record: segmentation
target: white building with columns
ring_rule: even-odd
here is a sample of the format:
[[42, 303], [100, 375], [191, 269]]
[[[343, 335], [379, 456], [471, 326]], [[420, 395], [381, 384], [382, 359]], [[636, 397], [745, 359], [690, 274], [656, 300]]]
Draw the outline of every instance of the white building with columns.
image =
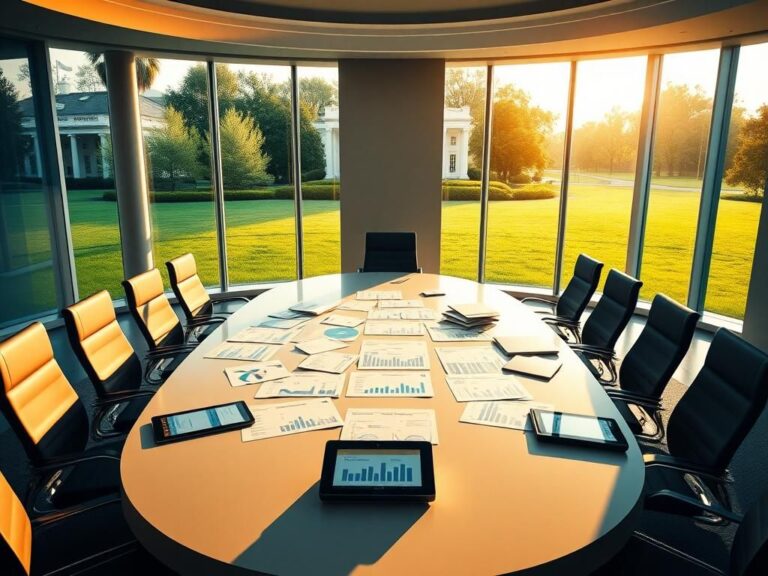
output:
[[[444, 108], [442, 179], [467, 179], [469, 164], [469, 141], [472, 122], [469, 106], [459, 108]], [[332, 179], [339, 178], [339, 108], [335, 106], [328, 106], [320, 113], [319, 117], [313, 124], [320, 134], [324, 148], [326, 160], [326, 179]]]

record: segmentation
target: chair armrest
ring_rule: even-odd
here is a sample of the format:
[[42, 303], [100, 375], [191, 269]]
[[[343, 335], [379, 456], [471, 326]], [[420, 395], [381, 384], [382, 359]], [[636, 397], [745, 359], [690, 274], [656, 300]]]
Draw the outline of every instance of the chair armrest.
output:
[[197, 347], [194, 345], [187, 344], [182, 346], [170, 346], [148, 351], [145, 356], [146, 359], [155, 359], [171, 357], [191, 352]]
[[556, 302], [542, 298], [534, 297], [526, 297], [520, 300], [521, 303], [531, 302], [535, 302], [544, 304], [554, 310], [556, 306]]
[[247, 303], [251, 301], [250, 299], [244, 296], [229, 296], [220, 298], [218, 297], [212, 298], [212, 302], [213, 304], [221, 302], [234, 301], [243, 301]]
[[557, 316], [545, 316], [540, 319], [549, 324], [560, 325], [570, 329], [580, 329], [580, 322]]
[[646, 406], [661, 410], [662, 410], [661, 399], [650, 396], [629, 392], [619, 389], [607, 389], [606, 392], [610, 398], [620, 400], [631, 403], [635, 403], [642, 406]]
[[132, 390], [134, 391], [114, 392], [109, 394], [101, 398], [95, 400], [92, 404], [95, 407], [103, 407], [127, 401], [132, 399], [144, 397], [150, 397], [154, 395], [155, 391], [153, 390]]
[[116, 497], [90, 503], [77, 504], [66, 508], [59, 511], [46, 513], [31, 519], [31, 523], [34, 528], [43, 528], [71, 517], [109, 505], [116, 504], [121, 504], [121, 497]]
[[722, 474], [715, 470], [705, 467], [684, 459], [665, 454], [645, 454], [643, 457], [645, 465], [648, 468], [655, 466], [672, 469], [708, 478], [721, 484], [729, 482]]
[[573, 350], [577, 350], [584, 353], [609, 359], [616, 359], [616, 355], [614, 350], [607, 348], [596, 346], [588, 345], [581, 343], [569, 343], [569, 345]]
[[222, 323], [228, 320], [228, 318], [224, 316], [208, 315], [203, 317], [197, 317], [186, 322], [186, 327], [189, 328]]
[[668, 489], [665, 489], [646, 495], [645, 502], [646, 509], [692, 516], [698, 513], [708, 513], [713, 514], [727, 520], [738, 523], [742, 521], [743, 517], [739, 514], [735, 513], [716, 503], [710, 504], [709, 505], [691, 496], [678, 493]]
[[47, 459], [34, 467], [36, 472], [47, 472], [57, 470], [60, 468], [72, 466], [81, 463], [101, 459], [106, 459], [120, 461], [119, 455], [115, 455], [106, 453], [100, 453], [87, 456], [71, 457], [64, 457], [52, 459]]

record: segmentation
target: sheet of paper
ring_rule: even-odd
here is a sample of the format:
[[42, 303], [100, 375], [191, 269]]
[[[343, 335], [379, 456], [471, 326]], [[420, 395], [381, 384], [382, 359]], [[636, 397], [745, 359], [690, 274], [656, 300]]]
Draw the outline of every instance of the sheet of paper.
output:
[[347, 347], [348, 344], [339, 341], [326, 338], [319, 338], [317, 339], [300, 342], [295, 345], [301, 351], [309, 355], [317, 354]]
[[477, 341], [478, 342], [489, 342], [493, 340], [491, 330], [465, 329], [447, 324], [427, 324], [426, 328], [433, 342]]
[[529, 420], [528, 415], [531, 408], [536, 408], [544, 410], [554, 410], [554, 405], [536, 402], [496, 401], [494, 402], [469, 402], [460, 418], [461, 422], [522, 430], [532, 430], [532, 426]]
[[364, 335], [408, 336], [416, 336], [424, 334], [424, 325], [420, 322], [387, 321], [385, 320], [368, 320], [365, 326]]
[[258, 399], [262, 398], [283, 397], [339, 397], [343, 388], [345, 376], [341, 374], [329, 374], [317, 372], [293, 372], [284, 378], [268, 382], [260, 386], [254, 397]]
[[393, 291], [358, 291], [356, 294], [356, 300], [402, 300], [402, 292], [398, 290]]
[[303, 318], [301, 317], [307, 318], [302, 313], [290, 310], [289, 308], [285, 310], [279, 311], [271, 313], [267, 316], [274, 318], [281, 319], [290, 319]]
[[290, 310], [300, 312], [317, 316], [333, 309], [340, 303], [339, 299], [334, 298], [330, 299], [322, 299], [300, 302], [290, 307]]
[[340, 314], [331, 314], [321, 321], [321, 324], [346, 327], [355, 327], [363, 323], [365, 319], [357, 317]]
[[384, 309], [399, 309], [416, 308], [420, 308], [424, 307], [423, 302], [419, 299], [414, 299], [404, 300], [381, 300], [378, 305], [379, 308]]
[[225, 373], [232, 387], [237, 387], [252, 384], [258, 384], [269, 381], [287, 377], [291, 374], [280, 361], [268, 361], [245, 364], [235, 367], [225, 369]]
[[249, 327], [242, 330], [227, 340], [231, 342], [260, 343], [271, 344], [284, 344], [290, 342], [293, 335], [293, 331], [288, 331], [281, 329], [257, 327]]
[[245, 442], [322, 429], [339, 427], [343, 425], [343, 421], [332, 401], [327, 398], [322, 398], [295, 402], [249, 405], [250, 410], [254, 417], [255, 422], [251, 427], [241, 430], [241, 438]]
[[360, 330], [356, 328], [342, 327], [325, 326], [318, 324], [311, 324], [302, 328], [299, 332], [295, 333], [291, 339], [292, 342], [299, 342], [321, 338], [326, 338], [348, 342], [356, 339], [360, 334]]
[[429, 372], [383, 372], [385, 373], [355, 371], [350, 374], [346, 397], [433, 397], [434, 393]]
[[360, 440], [381, 441], [388, 440], [411, 441], [428, 441], [435, 445], [439, 442], [435, 414], [433, 409], [355, 409], [349, 408], [346, 414], [344, 427], [340, 435], [340, 440]]
[[438, 317], [433, 310], [426, 308], [385, 309], [378, 309], [369, 310], [367, 318], [370, 320], [434, 320]]
[[212, 359], [225, 359], [248, 360], [255, 362], [269, 360], [280, 347], [275, 345], [223, 342], [209, 351], [204, 357]]
[[405, 369], [410, 370], [424, 370], [430, 368], [429, 356], [425, 341], [396, 341], [364, 340], [360, 352], [359, 370]]
[[506, 363], [506, 359], [493, 346], [468, 346], [464, 347], [456, 347], [434, 348], [447, 375], [468, 375], [491, 374], [498, 375], [502, 373], [501, 367]]
[[378, 301], [372, 300], [349, 300], [337, 307], [337, 310], [358, 311], [366, 312], [372, 310], [376, 305]]
[[310, 319], [303, 315], [302, 317], [293, 319], [285, 319], [269, 318], [259, 323], [259, 327], [283, 329], [289, 329], [294, 328], [308, 321]]
[[357, 360], [357, 355], [353, 354], [346, 354], [334, 352], [326, 352], [318, 354], [311, 355], [299, 364], [299, 368], [316, 371], [338, 374], [342, 373]]
[[528, 391], [515, 377], [500, 376], [446, 377], [446, 382], [455, 398], [459, 402], [505, 400], [532, 400], [533, 398]]

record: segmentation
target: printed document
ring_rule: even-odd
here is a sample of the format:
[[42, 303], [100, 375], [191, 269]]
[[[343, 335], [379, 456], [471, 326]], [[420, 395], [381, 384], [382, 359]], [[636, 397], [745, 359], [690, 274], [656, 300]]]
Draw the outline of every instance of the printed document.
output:
[[344, 427], [341, 433], [340, 440], [368, 440], [428, 441], [435, 445], [438, 444], [438, 438], [435, 411], [431, 409], [351, 409], [347, 410]]

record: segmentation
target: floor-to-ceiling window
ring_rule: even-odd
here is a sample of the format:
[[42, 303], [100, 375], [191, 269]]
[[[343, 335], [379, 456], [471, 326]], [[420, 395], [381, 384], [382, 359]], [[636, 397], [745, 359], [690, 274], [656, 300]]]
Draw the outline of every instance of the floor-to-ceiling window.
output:
[[490, 165], [492, 181], [489, 192], [488, 229], [486, 252], [485, 277], [486, 281], [551, 288], [554, 273], [564, 137], [571, 63], [562, 63], [501, 66], [494, 67], [494, 95]]
[[764, 70], [768, 59], [768, 43], [741, 47], [737, 72], [734, 103], [731, 113], [723, 183], [718, 209], [704, 310], [741, 319], [744, 315], [762, 201], [768, 176], [768, 84]]
[[197, 263], [198, 273], [205, 286], [219, 285], [217, 235], [213, 190], [211, 182], [209, 107], [206, 63], [192, 61], [138, 57], [137, 62], [139, 81], [139, 104], [144, 142], [152, 227], [152, 242], [155, 264], [167, 282], [165, 262], [188, 252], [193, 253]]
[[573, 273], [573, 267], [579, 253], [585, 253], [605, 264], [601, 287], [611, 267], [623, 271], [625, 267], [638, 141], [638, 125], [645, 83], [646, 57], [632, 57], [578, 62], [574, 108], [574, 126], [568, 194], [568, 206], [563, 267], [560, 280], [566, 283]]
[[66, 180], [67, 196], [79, 296], [84, 297], [106, 288], [115, 299], [123, 296], [121, 285], [123, 274], [117, 203], [113, 177], [109, 103], [105, 84], [106, 76], [102, 54], [52, 48], [50, 52], [51, 76], [55, 98], [62, 158], [62, 166]]
[[297, 73], [299, 82], [301, 167], [304, 264], [304, 276], [308, 277], [340, 272], [340, 187], [339, 150], [340, 138], [339, 129], [338, 70], [336, 66], [323, 67], [299, 67]]
[[682, 303], [686, 302], [691, 273], [694, 246], [712, 110], [713, 98], [718, 69], [719, 49], [669, 54], [663, 57], [660, 90], [656, 119], [651, 180], [640, 277], [644, 283], [641, 292], [641, 299], [651, 300], [656, 293], [662, 292]]

